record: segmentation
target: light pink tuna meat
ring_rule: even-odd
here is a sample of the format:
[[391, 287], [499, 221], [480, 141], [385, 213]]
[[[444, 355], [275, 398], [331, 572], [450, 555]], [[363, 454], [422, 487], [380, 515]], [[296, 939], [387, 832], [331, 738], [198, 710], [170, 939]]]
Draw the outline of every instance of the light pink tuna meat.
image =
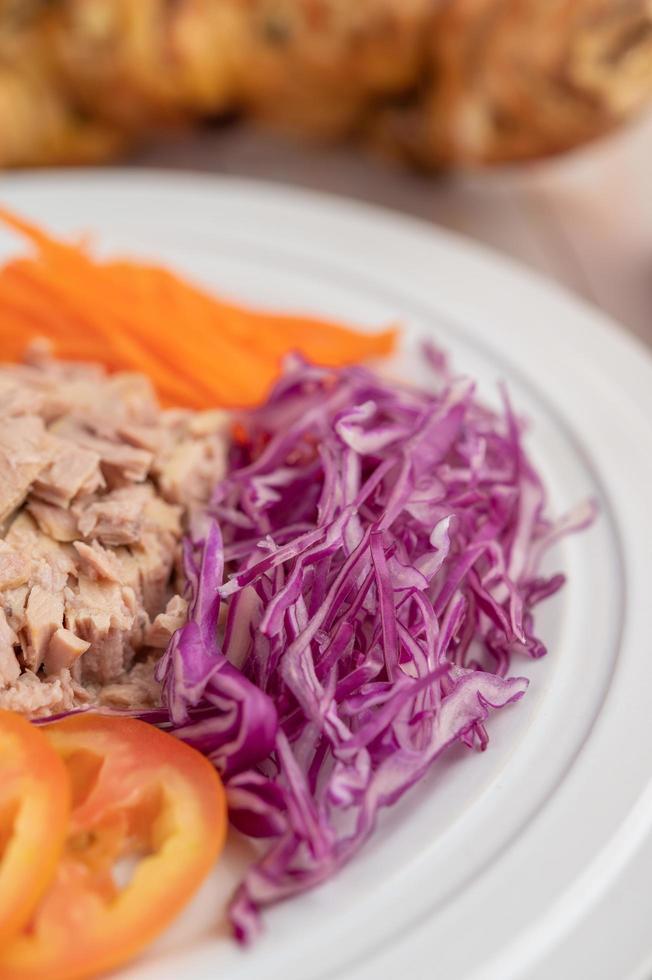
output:
[[63, 594], [54, 594], [38, 585], [33, 585], [28, 597], [25, 614], [25, 630], [27, 643], [24, 649], [24, 657], [26, 666], [37, 672], [43, 663], [45, 653], [52, 637], [56, 630], [63, 625], [64, 609]]
[[90, 503], [80, 511], [78, 519], [79, 530], [86, 539], [98, 539], [103, 545], [112, 546], [127, 545], [139, 542], [143, 529], [145, 508], [152, 491], [150, 486], [131, 486], [126, 488], [112, 491], [99, 500]]
[[120, 564], [113, 553], [105, 548], [97, 541], [93, 541], [91, 545], [81, 541], [76, 541], [72, 544], [78, 554], [80, 571], [91, 579], [98, 580], [104, 579], [108, 581], [121, 582], [120, 571]]
[[54, 361], [47, 348], [33, 348], [28, 365], [0, 365], [0, 704], [37, 717], [91, 703], [133, 708], [160, 703], [160, 689], [154, 678], [156, 661], [172, 634], [186, 621], [187, 612], [181, 568], [181, 541], [192, 509], [205, 503], [225, 467], [227, 418], [222, 412], [160, 411], [149, 380], [138, 374], [108, 375], [98, 366]]
[[77, 447], [81, 447], [98, 456], [105, 476], [115, 471], [127, 482], [139, 483], [145, 480], [153, 461], [153, 454], [145, 450], [139, 449], [122, 442], [115, 442], [89, 433], [83, 425], [71, 421], [69, 425], [57, 429], [57, 434], [64, 438], [70, 439]]
[[25, 625], [25, 610], [27, 599], [29, 592], [29, 586], [26, 584], [13, 589], [9, 589], [3, 592], [1, 601], [3, 611], [11, 628], [16, 634], [20, 634]]
[[134, 651], [131, 642], [131, 631], [138, 626], [137, 615], [133, 608], [132, 593], [117, 583], [102, 581], [95, 581], [80, 573], [77, 589], [66, 589], [65, 619], [67, 627], [79, 637], [89, 642], [90, 648], [83, 658], [81, 664], [83, 678], [95, 682], [106, 683], [121, 675], [132, 659]]
[[75, 663], [90, 647], [90, 642], [82, 639], [66, 628], [60, 627], [55, 631], [50, 640], [44, 656], [44, 662], [46, 674], [51, 675], [59, 673], [63, 669], [70, 669]]
[[60, 591], [65, 587], [68, 577], [75, 572], [74, 551], [70, 545], [58, 542], [42, 532], [29, 514], [23, 509], [13, 521], [6, 535], [5, 542], [16, 551], [30, 556], [31, 560], [30, 581], [54, 592]]
[[0, 608], [0, 689], [4, 688], [14, 683], [21, 674], [21, 669], [15, 654], [14, 648], [18, 642], [17, 636], [13, 630], [9, 625], [4, 611]]
[[73, 542], [79, 535], [76, 516], [72, 511], [63, 507], [46, 503], [42, 500], [30, 499], [25, 507], [36, 523], [40, 531], [57, 542], [68, 543]]
[[97, 489], [103, 485], [103, 478], [100, 469], [100, 455], [96, 452], [62, 439], [57, 439], [53, 442], [54, 458], [35, 481], [32, 490], [33, 495], [52, 504], [67, 508], [83, 487]]
[[101, 705], [124, 709], [132, 709], [146, 707], [153, 707], [160, 703], [161, 688], [155, 677], [157, 658], [150, 658], [149, 660], [135, 664], [131, 670], [116, 681], [103, 687], [99, 693], [99, 701]]
[[23, 673], [12, 686], [0, 692], [0, 709], [13, 711], [36, 718], [48, 716], [71, 710], [88, 702], [88, 696], [84, 690], [73, 682], [69, 671], [63, 671], [57, 676], [42, 680], [29, 670]]
[[31, 571], [31, 561], [27, 555], [8, 546], [4, 541], [0, 541], [0, 591], [13, 589], [27, 582]]
[[188, 603], [183, 597], [175, 594], [169, 601], [164, 612], [157, 615], [145, 636], [146, 645], [154, 648], [165, 649], [174, 633], [185, 624], [187, 619]]
[[28, 493], [32, 483], [49, 463], [51, 458], [47, 435], [42, 419], [34, 416], [23, 416], [16, 418], [8, 418], [0, 419], [0, 522], [5, 521], [15, 509], [21, 505]]
[[174, 567], [175, 551], [175, 540], [171, 534], [167, 536], [151, 533], [144, 533], [138, 545], [132, 548], [132, 553], [138, 564], [142, 602], [150, 618], [154, 617], [166, 606], [169, 596], [169, 582]]

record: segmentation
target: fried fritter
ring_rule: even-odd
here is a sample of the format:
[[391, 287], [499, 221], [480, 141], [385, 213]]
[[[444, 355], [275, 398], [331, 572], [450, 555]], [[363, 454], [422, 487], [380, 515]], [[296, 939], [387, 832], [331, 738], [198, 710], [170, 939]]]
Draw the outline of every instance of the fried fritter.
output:
[[47, 0], [0, 0], [0, 166], [42, 165], [54, 162], [89, 163], [100, 161], [116, 154], [124, 147], [125, 139], [119, 130], [84, 112], [60, 82], [50, 47], [41, 28]]
[[59, 0], [57, 9], [52, 11], [45, 28], [48, 46], [60, 75], [88, 110], [129, 130], [228, 109], [235, 102], [243, 53], [245, 22], [238, 4], [230, 0], [174, 0]]
[[380, 115], [378, 127], [386, 142], [426, 167], [485, 164], [522, 160], [563, 152], [606, 133], [642, 108], [652, 96], [652, 3], [648, 0], [448, 0], [432, 22], [429, 80], [414, 103], [405, 109]]
[[377, 143], [406, 159], [428, 168], [497, 163], [560, 152], [599, 136], [638, 111], [652, 97], [652, 0], [0, 0], [0, 165], [92, 161], [106, 157], [160, 127], [222, 114], [243, 113], [287, 130], [330, 138], [353, 135]]
[[0, 166], [13, 167], [48, 165], [52, 163], [96, 163], [117, 155], [126, 145], [124, 133], [102, 122], [87, 118], [56, 91], [52, 88], [49, 78], [35, 71], [18, 70], [0, 64]]
[[265, 0], [137, 0], [64, 0], [57, 16], [50, 17], [49, 41], [58, 65], [70, 87], [78, 89], [86, 106], [101, 117], [131, 128], [196, 114], [215, 114], [238, 108], [287, 128], [333, 136], [354, 128], [373, 97], [400, 92], [412, 85], [427, 52], [424, 28], [434, 0]]
[[419, 77], [426, 58], [428, 46], [427, 26], [437, 0], [262, 0], [240, 0], [239, 7], [247, 10], [247, 42], [244, 71], [241, 80], [241, 99], [248, 111], [285, 129], [331, 137], [354, 131], [369, 108], [379, 100], [409, 91]]

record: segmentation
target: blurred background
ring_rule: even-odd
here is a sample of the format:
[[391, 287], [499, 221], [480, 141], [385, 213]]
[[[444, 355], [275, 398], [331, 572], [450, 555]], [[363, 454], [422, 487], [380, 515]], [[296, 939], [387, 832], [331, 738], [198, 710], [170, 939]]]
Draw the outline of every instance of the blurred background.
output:
[[255, 176], [348, 195], [408, 213], [490, 244], [564, 283], [652, 345], [652, 0], [0, 0], [0, 168], [125, 164]]

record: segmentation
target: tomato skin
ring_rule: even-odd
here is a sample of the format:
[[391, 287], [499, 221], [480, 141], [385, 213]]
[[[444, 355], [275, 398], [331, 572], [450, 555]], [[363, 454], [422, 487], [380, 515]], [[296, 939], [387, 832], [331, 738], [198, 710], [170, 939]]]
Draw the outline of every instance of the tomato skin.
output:
[[[29, 931], [24, 931], [0, 952], [0, 980], [80, 980], [117, 967], [135, 955], [169, 925], [202, 883], [224, 846], [227, 826], [226, 797], [219, 777], [210, 763], [190, 746], [138, 720], [83, 713], [45, 726], [43, 731], [68, 768], [72, 787], [72, 806], [67, 843], [53, 883], [36, 910]], [[139, 860], [128, 884], [119, 889], [112, 876], [116, 862], [126, 856]]]
[[58, 754], [38, 728], [21, 716], [12, 712], [0, 711], [0, 949], [23, 928], [53, 878], [65, 842], [70, 806], [69, 782], [66, 769]]

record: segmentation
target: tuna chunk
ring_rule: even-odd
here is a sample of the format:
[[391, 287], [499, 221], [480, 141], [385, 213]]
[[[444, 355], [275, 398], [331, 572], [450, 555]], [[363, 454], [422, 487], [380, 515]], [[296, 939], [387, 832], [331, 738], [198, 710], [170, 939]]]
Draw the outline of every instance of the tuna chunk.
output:
[[180, 506], [167, 503], [161, 497], [153, 496], [147, 502], [144, 510], [145, 530], [171, 534], [178, 538], [182, 536], [182, 518], [183, 510]]
[[58, 556], [53, 553], [51, 556], [45, 556], [33, 564], [31, 582], [54, 594], [61, 594], [65, 588], [72, 570], [72, 566], [67, 557], [62, 555]]
[[183, 597], [176, 595], [169, 600], [165, 612], [157, 615], [145, 636], [145, 644], [150, 647], [161, 649], [165, 649], [174, 633], [187, 622], [188, 603]]
[[29, 589], [29, 585], [22, 585], [14, 589], [10, 589], [5, 591], [2, 596], [2, 608], [8, 623], [12, 630], [18, 635], [25, 625], [25, 610]]
[[57, 435], [72, 442], [77, 447], [81, 447], [100, 459], [100, 464], [105, 474], [116, 472], [127, 482], [140, 483], [146, 479], [153, 461], [153, 455], [145, 450], [136, 448], [120, 441], [114, 441], [91, 434], [84, 425], [74, 420], [68, 420], [65, 425], [57, 427]]
[[79, 531], [88, 539], [97, 539], [104, 545], [111, 546], [128, 545], [136, 542], [140, 539], [143, 529], [145, 507], [152, 494], [151, 487], [132, 486], [107, 493], [103, 498], [88, 505], [81, 511], [78, 520]]
[[38, 671], [43, 662], [45, 653], [54, 633], [63, 624], [64, 610], [63, 596], [54, 594], [36, 584], [31, 590], [27, 601], [25, 617], [25, 628], [27, 644], [24, 650], [24, 657], [26, 666], [34, 671]]
[[4, 689], [15, 683], [21, 674], [21, 668], [13, 648], [2, 644], [0, 646], [0, 692]]
[[70, 503], [83, 487], [87, 490], [92, 487], [91, 492], [104, 484], [100, 468], [100, 455], [96, 452], [78, 445], [72, 444], [62, 439], [57, 439], [54, 445], [55, 457], [35, 481], [32, 490], [33, 495], [39, 497], [49, 503], [63, 507], [69, 507]]
[[76, 516], [72, 511], [43, 501], [31, 499], [27, 505], [27, 510], [38, 526], [41, 532], [58, 542], [66, 543], [73, 542], [79, 535]]
[[28, 556], [10, 547], [0, 540], [0, 591], [16, 588], [28, 581], [31, 569], [31, 562]]
[[31, 581], [53, 592], [59, 592], [65, 587], [69, 575], [75, 573], [74, 552], [70, 545], [57, 542], [40, 530], [34, 521], [26, 511], [21, 511], [12, 523], [7, 533], [5, 540], [13, 549], [31, 557]]
[[116, 428], [116, 435], [133, 447], [145, 450], [153, 454], [159, 453], [164, 447], [168, 439], [168, 433], [157, 425], [140, 425], [133, 423], [124, 423]]
[[132, 710], [156, 706], [160, 703], [161, 687], [155, 678], [157, 658], [150, 658], [149, 660], [136, 664], [124, 675], [115, 682], [103, 687], [99, 694], [99, 704], [111, 707]]
[[32, 483], [50, 462], [50, 453], [47, 434], [42, 419], [34, 416], [22, 416], [17, 418], [0, 419], [0, 522], [6, 520], [14, 510], [22, 504], [29, 491]]
[[117, 583], [94, 581], [80, 574], [77, 590], [66, 590], [66, 626], [79, 637], [89, 642], [90, 646], [81, 663], [83, 679], [104, 684], [121, 675], [134, 655], [131, 643], [131, 632], [138, 623], [129, 591]]
[[75, 541], [73, 545], [78, 554], [80, 567], [83, 574], [94, 580], [104, 579], [108, 581], [120, 582], [120, 564], [112, 553], [104, 548], [96, 540], [90, 545], [80, 541]]
[[42, 400], [16, 379], [8, 378], [0, 378], [0, 418], [22, 415], [30, 415], [39, 414], [42, 407]]
[[138, 546], [132, 547], [132, 553], [138, 564], [141, 597], [144, 607], [150, 618], [154, 618], [166, 606], [169, 595], [169, 583], [174, 565], [176, 543], [172, 537], [145, 532]]
[[184, 440], [163, 454], [155, 465], [155, 473], [160, 490], [165, 499], [174, 503], [200, 501], [208, 496], [208, 480], [214, 485], [215, 471], [223, 470], [222, 466], [215, 466], [209, 455], [206, 444], [202, 441]]
[[38, 539], [40, 534], [36, 523], [27, 512], [23, 510], [16, 515], [9, 525], [6, 532], [4, 540], [6, 545], [19, 552], [25, 555], [30, 554]]
[[160, 424], [160, 417], [161, 413], [151, 381], [144, 374], [132, 372], [120, 372], [109, 377], [105, 386], [105, 396], [107, 404], [104, 414], [109, 414], [112, 407], [115, 416], [115, 409], [118, 405], [120, 422], [133, 423], [139, 425]]
[[182, 573], [181, 540], [192, 508], [205, 502], [224, 471], [227, 417], [222, 413], [196, 413], [189, 410], [160, 411], [149, 380], [137, 374], [108, 375], [100, 366], [53, 361], [50, 350], [34, 347], [27, 365], [0, 365], [0, 705], [39, 717], [89, 703], [134, 707], [160, 704], [160, 688], [154, 676], [157, 660], [172, 634], [186, 621], [187, 605], [180, 595], [185, 586]]
[[0, 690], [12, 684], [17, 680], [21, 673], [21, 669], [15, 654], [14, 648], [18, 642], [17, 636], [8, 623], [4, 611], [0, 608]]
[[142, 598], [141, 591], [141, 586], [140, 569], [138, 559], [129, 547], [119, 547], [110, 550], [117, 563], [119, 568], [119, 577], [122, 584], [126, 587], [131, 587], [140, 599]]
[[212, 410], [190, 413], [187, 419], [186, 429], [189, 435], [195, 437], [217, 436], [221, 447], [225, 448], [226, 442], [224, 438], [228, 433], [231, 423], [231, 419], [228, 413], [222, 410]]
[[43, 717], [71, 710], [88, 702], [88, 697], [82, 689], [75, 685], [68, 671], [62, 671], [59, 675], [42, 681], [36, 674], [28, 670], [23, 673], [12, 686], [0, 693], [0, 709], [18, 712], [33, 717]]
[[50, 675], [59, 673], [63, 669], [68, 669], [72, 667], [78, 658], [90, 648], [90, 642], [81, 639], [68, 629], [60, 627], [53, 634], [44, 657], [45, 671]]

